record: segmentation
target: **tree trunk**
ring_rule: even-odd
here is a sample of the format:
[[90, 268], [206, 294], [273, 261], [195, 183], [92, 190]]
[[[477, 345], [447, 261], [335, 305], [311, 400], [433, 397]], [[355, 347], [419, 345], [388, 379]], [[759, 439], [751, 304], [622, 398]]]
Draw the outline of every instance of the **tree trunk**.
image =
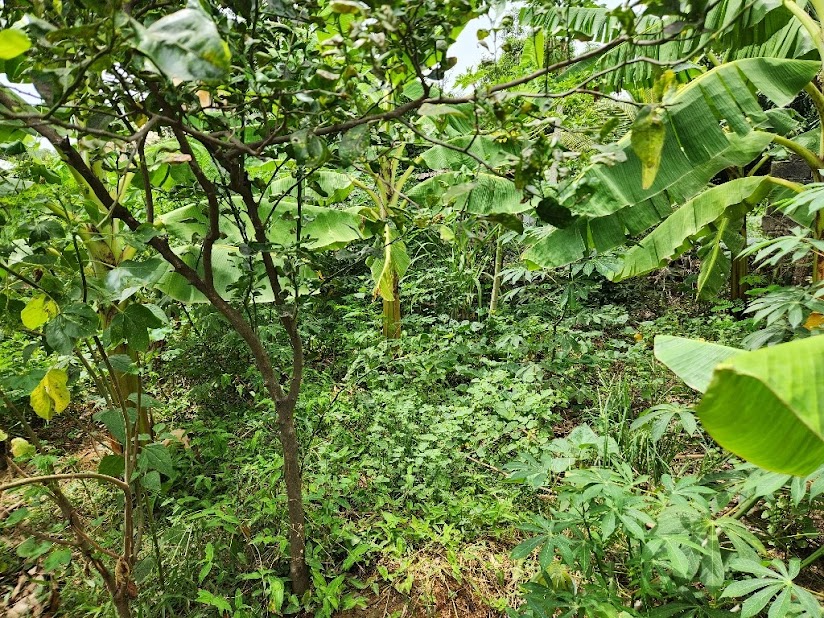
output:
[[118, 618], [131, 618], [132, 615], [130, 607], [130, 600], [127, 595], [117, 593], [112, 596], [114, 605]]
[[402, 326], [401, 321], [401, 308], [399, 294], [399, 280], [397, 272], [393, 272], [392, 288], [393, 300], [383, 299], [383, 333], [386, 338], [391, 339], [397, 339], [401, 337]]
[[[296, 361], [293, 369], [292, 388], [285, 394], [281, 388], [267, 352], [257, 336], [247, 324], [242, 333], [254, 355], [256, 364], [268, 393], [275, 404], [278, 417], [279, 434], [284, 460], [284, 480], [286, 487], [289, 526], [290, 562], [290, 574], [294, 593], [301, 596], [311, 587], [311, 581], [305, 557], [305, 524], [302, 494], [302, 474], [300, 464], [300, 451], [295, 424], [294, 415], [303, 369], [303, 354], [298, 342], [296, 351]], [[296, 324], [290, 320], [287, 330], [291, 338], [297, 337]]]
[[491, 315], [497, 311], [501, 285], [501, 274], [503, 263], [503, 251], [501, 235], [501, 231], [499, 230], [497, 235], [492, 290], [489, 311]]
[[[734, 257], [732, 262], [730, 286], [731, 286], [730, 294], [731, 300], [744, 300], [749, 286], [745, 283], [742, 283], [742, 279], [748, 275], [748, 265], [746, 257]], [[746, 223], [746, 217], [745, 217], [742, 231], [742, 235], [746, 243], [747, 234]]]
[[289, 524], [290, 554], [290, 574], [294, 593], [301, 597], [310, 587], [311, 581], [305, 557], [305, 525], [302, 495], [302, 476], [300, 466], [299, 446], [294, 419], [295, 400], [288, 398], [277, 402], [276, 406], [284, 459], [284, 477], [287, 493]]

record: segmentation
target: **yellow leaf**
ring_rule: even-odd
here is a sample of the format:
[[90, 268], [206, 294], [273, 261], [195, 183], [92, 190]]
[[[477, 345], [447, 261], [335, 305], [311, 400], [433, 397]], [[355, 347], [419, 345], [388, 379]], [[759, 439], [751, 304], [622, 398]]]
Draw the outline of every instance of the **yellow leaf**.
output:
[[52, 419], [54, 415], [59, 413], [66, 409], [70, 401], [70, 395], [67, 386], [68, 377], [65, 371], [58, 369], [50, 369], [30, 395], [30, 404], [37, 415], [48, 421]]
[[652, 185], [657, 175], [661, 160], [661, 153], [663, 149], [666, 131], [663, 119], [663, 109], [647, 106], [639, 112], [633, 124], [631, 132], [631, 146], [641, 163], [642, 188], [647, 189]]
[[56, 303], [45, 295], [41, 294], [31, 299], [26, 306], [21, 312], [21, 319], [25, 327], [32, 330], [37, 329], [59, 313], [59, 308]]
[[54, 403], [55, 413], [60, 413], [68, 407], [70, 400], [70, 394], [67, 386], [68, 376], [65, 371], [58, 369], [51, 369], [45, 376], [47, 391]]
[[37, 415], [48, 421], [53, 417], [53, 403], [46, 390], [44, 382], [41, 381], [30, 395], [30, 405]]
[[807, 319], [804, 324], [804, 328], [811, 331], [815, 329], [822, 328], [824, 325], [824, 315], [818, 312], [812, 312]]
[[0, 430], [0, 442], [3, 442], [7, 440], [8, 438], [8, 434], [4, 431], [1, 428]]
[[18, 437], [11, 440], [11, 453], [15, 458], [34, 455], [36, 451], [35, 447], [26, 440]]

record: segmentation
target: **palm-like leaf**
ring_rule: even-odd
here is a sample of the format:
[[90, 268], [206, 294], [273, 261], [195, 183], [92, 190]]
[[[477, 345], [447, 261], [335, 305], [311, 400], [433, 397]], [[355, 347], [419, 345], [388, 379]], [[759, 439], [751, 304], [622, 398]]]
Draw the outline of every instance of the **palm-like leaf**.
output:
[[[657, 64], [664, 63], [675, 65], [687, 59], [700, 57], [705, 51], [712, 51], [729, 60], [758, 57], [805, 58], [814, 52], [815, 46], [809, 35], [781, 3], [768, 0], [721, 0], [707, 12], [703, 23], [685, 28], [674, 38], [667, 33], [680, 25], [674, 17], [661, 18], [651, 15], [642, 16], [635, 25], [634, 41], [621, 45], [600, 57], [572, 70], [600, 70], [614, 68], [605, 79], [607, 84], [615, 93], [627, 88], [650, 87], [659, 71], [654, 63], [634, 61], [640, 57], [650, 58]], [[606, 43], [626, 33], [620, 21], [612, 15], [610, 9], [595, 7], [553, 7], [546, 9], [527, 8], [522, 11], [521, 20], [554, 36], [567, 36], [571, 38], [599, 43]], [[664, 44], [651, 46], [642, 44], [667, 37], [670, 41]], [[680, 69], [690, 69], [689, 65], [681, 64]]]
[[[772, 184], [767, 177], [747, 177], [734, 180], [709, 189], [686, 203], [678, 209], [626, 254], [621, 272], [616, 275], [615, 281], [648, 273], [664, 265], [690, 248], [691, 244], [690, 240], [701, 233], [709, 225], [724, 217], [740, 216], [746, 209], [762, 200], [770, 191]], [[737, 207], [742, 212], [734, 213], [733, 207]]]
[[586, 170], [584, 176], [592, 187], [592, 194], [574, 210], [581, 216], [571, 227], [548, 234], [527, 251], [525, 258], [539, 267], [556, 267], [581, 258], [591, 249], [604, 251], [622, 244], [627, 235], [639, 234], [671, 214], [673, 205], [684, 203], [702, 190], [717, 173], [728, 167], [746, 165], [762, 152], [773, 139], [773, 133], [767, 132], [777, 124], [762, 108], [756, 95], [759, 91], [776, 105], [785, 106], [816, 74], [820, 66], [818, 62], [775, 58], [754, 58], [731, 62], [706, 73], [683, 88], [667, 103], [666, 132], [659, 173], [648, 190], [641, 187], [641, 162], [633, 151], [629, 136], [616, 144], [619, 162], [614, 165], [597, 164]]

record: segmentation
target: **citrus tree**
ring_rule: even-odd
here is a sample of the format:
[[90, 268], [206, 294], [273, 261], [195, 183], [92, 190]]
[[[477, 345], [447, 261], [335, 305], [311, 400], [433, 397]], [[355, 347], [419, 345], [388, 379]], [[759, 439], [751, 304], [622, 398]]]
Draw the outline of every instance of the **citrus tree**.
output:
[[[125, 356], [135, 363], [150, 339], [149, 331], [164, 319], [141, 301], [161, 297], [179, 302], [209, 304], [245, 342], [277, 418], [277, 435], [283, 450], [292, 591], [301, 596], [309, 590], [300, 452], [294, 416], [306, 364], [300, 327], [306, 284], [317, 254], [369, 236], [361, 216], [336, 206], [353, 184], [324, 172], [330, 167], [370, 164], [397, 151], [401, 143], [387, 127], [399, 122], [421, 138], [494, 169], [482, 139], [450, 144], [445, 129], [425, 123], [467, 105], [470, 118], [489, 116], [517, 135], [522, 113], [536, 113], [517, 89], [573, 64], [595, 60], [630, 40], [623, 34], [574, 58], [564, 57], [525, 74], [455, 97], [434, 89], [432, 80], [455, 63], [446, 53], [466, 22], [489, 7], [477, 0], [362, 2], [355, 0], [261, 1], [113, 2], [4, 3], [0, 15], [0, 60], [6, 79], [0, 86], [0, 137], [8, 152], [19, 151], [20, 135], [54, 151], [60, 160], [59, 184], [74, 187], [41, 205], [63, 229], [62, 259], [41, 265], [42, 276], [57, 279], [59, 266], [70, 270], [53, 294], [25, 271], [31, 266], [12, 252], [3, 263], [15, 285], [15, 305], [25, 328], [45, 335], [47, 350], [59, 364], [96, 336], [105, 345], [97, 351], [117, 391], [130, 364], [115, 367], [105, 346], [127, 345]], [[521, 147], [514, 156], [511, 181], [492, 173], [452, 192], [470, 213], [502, 201], [515, 209], [529, 209], [530, 191], [552, 154], [539, 147]], [[289, 367], [276, 366], [249, 308], [261, 303], [272, 305], [290, 352]], [[136, 468], [140, 473], [140, 452], [151, 446], [151, 427], [138, 427], [130, 411], [143, 409], [139, 387], [134, 402], [126, 391], [119, 394], [126, 443], [138, 442]], [[392, 292], [400, 269], [384, 256], [395, 250], [392, 226], [380, 212], [384, 255], [378, 286]], [[54, 409], [66, 407], [63, 374], [29, 391], [36, 408], [47, 394]], [[129, 563], [114, 557], [118, 613], [128, 616]], [[132, 506], [134, 477], [111, 467], [105, 476], [127, 492], [126, 504]], [[804, 63], [789, 84], [779, 83], [769, 92], [787, 94], [806, 73]], [[48, 336], [60, 330], [68, 344], [55, 348]], [[525, 132], [523, 145], [544, 143], [541, 136]], [[389, 170], [393, 184], [403, 180], [407, 168]], [[658, 12], [681, 12], [667, 3], [653, 3]], [[26, 483], [58, 483], [63, 479], [32, 477]], [[29, 236], [14, 239], [18, 247], [38, 240]], [[97, 368], [91, 363], [82, 370], [93, 380]], [[691, 9], [685, 20], [702, 15]], [[472, 134], [485, 124], [471, 123]]]

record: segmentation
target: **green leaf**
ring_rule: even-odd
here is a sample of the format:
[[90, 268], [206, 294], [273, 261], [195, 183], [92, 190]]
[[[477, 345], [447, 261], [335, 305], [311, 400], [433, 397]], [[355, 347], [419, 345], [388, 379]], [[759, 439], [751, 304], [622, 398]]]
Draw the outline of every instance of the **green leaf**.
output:
[[147, 307], [137, 303], [132, 303], [125, 310], [114, 317], [110, 326], [110, 335], [112, 346], [125, 340], [130, 348], [139, 352], [145, 352], [150, 345], [148, 330], [162, 326], [162, 321]]
[[228, 614], [232, 614], [232, 605], [223, 597], [217, 596], [212, 593], [202, 589], [199, 589], [196, 601], [217, 608], [220, 612], [224, 612]]
[[460, 109], [454, 106], [445, 104], [438, 104], [424, 103], [419, 107], [418, 112], [419, 115], [433, 117], [433, 116], [452, 115], [465, 116], [464, 112]]
[[[668, 18], [655, 15], [650, 10], [633, 26], [639, 37], [583, 64], [590, 71], [610, 69], [603, 79], [613, 92], [635, 88], [653, 88], [659, 75], [661, 64], [672, 66], [683, 59], [704, 51], [705, 47], [738, 58], [770, 57], [793, 58], [805, 57], [814, 47], [813, 38], [799, 21], [793, 17], [782, 3], [771, 0], [755, 0], [744, 5], [738, 0], [722, 0], [707, 4], [697, 29], [685, 28], [682, 36], [662, 45], [650, 46], [648, 42], [663, 37], [670, 38], [668, 31], [674, 24]], [[528, 20], [548, 32], [566, 33], [578, 40], [606, 43], [626, 33], [626, 25], [614, 9], [597, 7], [571, 7], [564, 5], [554, 9], [543, 6], [532, 14], [532, 9], [524, 9]], [[674, 69], [681, 74], [695, 72], [695, 66], [688, 63]], [[640, 63], [631, 61], [640, 56], [650, 57], [659, 62]], [[580, 71], [580, 67], [573, 67], [567, 72]]]
[[55, 350], [60, 353], [66, 355], [72, 354], [76, 340], [89, 337], [97, 333], [100, 321], [98, 315], [89, 305], [78, 303], [66, 307], [63, 311], [47, 324], [44, 331], [47, 343]]
[[[780, 589], [780, 585], [772, 584], [765, 587], [745, 600], [742, 605], [741, 610], [741, 618], [750, 618], [757, 615]], [[764, 585], [763, 580], [760, 580], [763, 587]]]
[[747, 177], [733, 180], [719, 186], [713, 187], [687, 202], [666, 219], [637, 245], [626, 254], [621, 272], [615, 277], [616, 281], [648, 273], [667, 264], [671, 260], [686, 252], [692, 245], [691, 239], [703, 231], [708, 225], [729, 214], [734, 207], [739, 207], [744, 211], [761, 201], [770, 191], [772, 184], [761, 177]]
[[767, 585], [763, 579], [748, 579], [747, 580], [735, 581], [726, 586], [720, 598], [737, 597], [746, 596]]
[[168, 477], [174, 477], [174, 468], [171, 456], [168, 450], [163, 444], [156, 443], [144, 446], [138, 457], [138, 467], [142, 470], [155, 470], [163, 474]]
[[689, 577], [690, 573], [690, 562], [687, 556], [674, 539], [663, 537], [664, 547], [668, 561], [674, 575], [683, 578]]
[[522, 234], [524, 230], [523, 222], [518, 216], [506, 213], [501, 213], [499, 214], [494, 214], [488, 215], [483, 219], [499, 224], [505, 228], [513, 231], [519, 234]]
[[701, 560], [701, 569], [699, 573], [699, 580], [706, 586], [711, 589], [716, 589], [721, 587], [724, 582], [724, 569], [717, 529], [713, 525], [709, 530], [704, 546], [704, 554]]
[[25, 33], [16, 29], [4, 29], [0, 31], [0, 60], [10, 60], [26, 52], [31, 46], [31, 42]]
[[285, 596], [285, 585], [283, 581], [279, 579], [272, 579], [269, 584], [270, 588], [270, 600], [268, 606], [269, 611], [277, 615], [281, 613], [282, 608]]
[[642, 188], [643, 163], [632, 149], [631, 136], [616, 143], [617, 155], [614, 164], [598, 163], [585, 170], [582, 180], [590, 192], [575, 209], [582, 218], [570, 228], [555, 231], [544, 237], [525, 253], [524, 259], [541, 267], [557, 267], [581, 258], [592, 248], [602, 252], [623, 244], [627, 237], [643, 232], [671, 214], [673, 204], [683, 204], [705, 188], [717, 173], [729, 167], [745, 165], [761, 154], [773, 139], [773, 134], [764, 131], [772, 126], [758, 99], [758, 91], [777, 106], [787, 105], [820, 69], [820, 62], [773, 58], [749, 58], [724, 64], [698, 77], [666, 101], [668, 112], [664, 120], [666, 128], [659, 170], [649, 188]]
[[365, 154], [370, 142], [370, 130], [368, 124], [362, 124], [347, 131], [342, 135], [338, 149], [339, 156], [344, 165], [349, 165]]
[[654, 345], [654, 351], [656, 358], [670, 369], [690, 387], [702, 393], [706, 391], [711, 381], [713, 371], [718, 364], [746, 351], [713, 343], [666, 335], [655, 336]]
[[118, 302], [125, 300], [141, 289], [155, 284], [168, 270], [168, 264], [160, 258], [152, 258], [141, 262], [131, 261], [123, 262], [117, 267], [109, 271], [106, 276], [106, 288], [114, 294]]
[[160, 473], [156, 470], [151, 470], [144, 474], [141, 480], [141, 484], [149, 491], [153, 493], [159, 493], [161, 490], [161, 482]]
[[18, 546], [16, 554], [23, 558], [28, 558], [32, 559], [37, 558], [45, 554], [54, 545], [50, 542], [46, 541], [39, 541], [32, 537], [31, 537]]
[[146, 28], [134, 22], [137, 36], [137, 49], [148, 57], [153, 65], [169, 79], [184, 81], [207, 81], [218, 80], [226, 76], [230, 68], [231, 57], [228, 45], [222, 40], [215, 24], [209, 16], [200, 6], [199, 2], [190, 0], [188, 7], [158, 20]]
[[109, 363], [116, 372], [127, 374], [136, 374], [140, 371], [138, 367], [128, 355], [124, 354], [115, 354], [108, 357]]
[[43, 562], [43, 568], [46, 572], [50, 572], [67, 565], [71, 562], [72, 556], [72, 551], [68, 548], [61, 548], [50, 553]]
[[704, 428], [723, 447], [741, 457], [766, 469], [780, 473], [807, 476], [824, 463], [824, 363], [818, 362], [824, 355], [824, 338], [812, 337], [733, 356], [718, 366], [697, 411]]
[[112, 409], [107, 409], [94, 414], [94, 419], [104, 425], [112, 436], [122, 444], [126, 442], [126, 431], [123, 414], [120, 410]]
[[125, 461], [122, 455], [106, 455], [101, 460], [98, 466], [98, 473], [114, 477], [119, 478], [123, 475], [125, 468]]
[[42, 294], [32, 298], [21, 312], [21, 319], [25, 327], [29, 329], [34, 330], [40, 327], [58, 314], [59, 308], [55, 302], [46, 295]]
[[539, 219], [557, 228], [567, 228], [575, 221], [575, 217], [570, 210], [558, 202], [557, 198], [551, 197], [542, 198], [536, 207], [536, 213]]

